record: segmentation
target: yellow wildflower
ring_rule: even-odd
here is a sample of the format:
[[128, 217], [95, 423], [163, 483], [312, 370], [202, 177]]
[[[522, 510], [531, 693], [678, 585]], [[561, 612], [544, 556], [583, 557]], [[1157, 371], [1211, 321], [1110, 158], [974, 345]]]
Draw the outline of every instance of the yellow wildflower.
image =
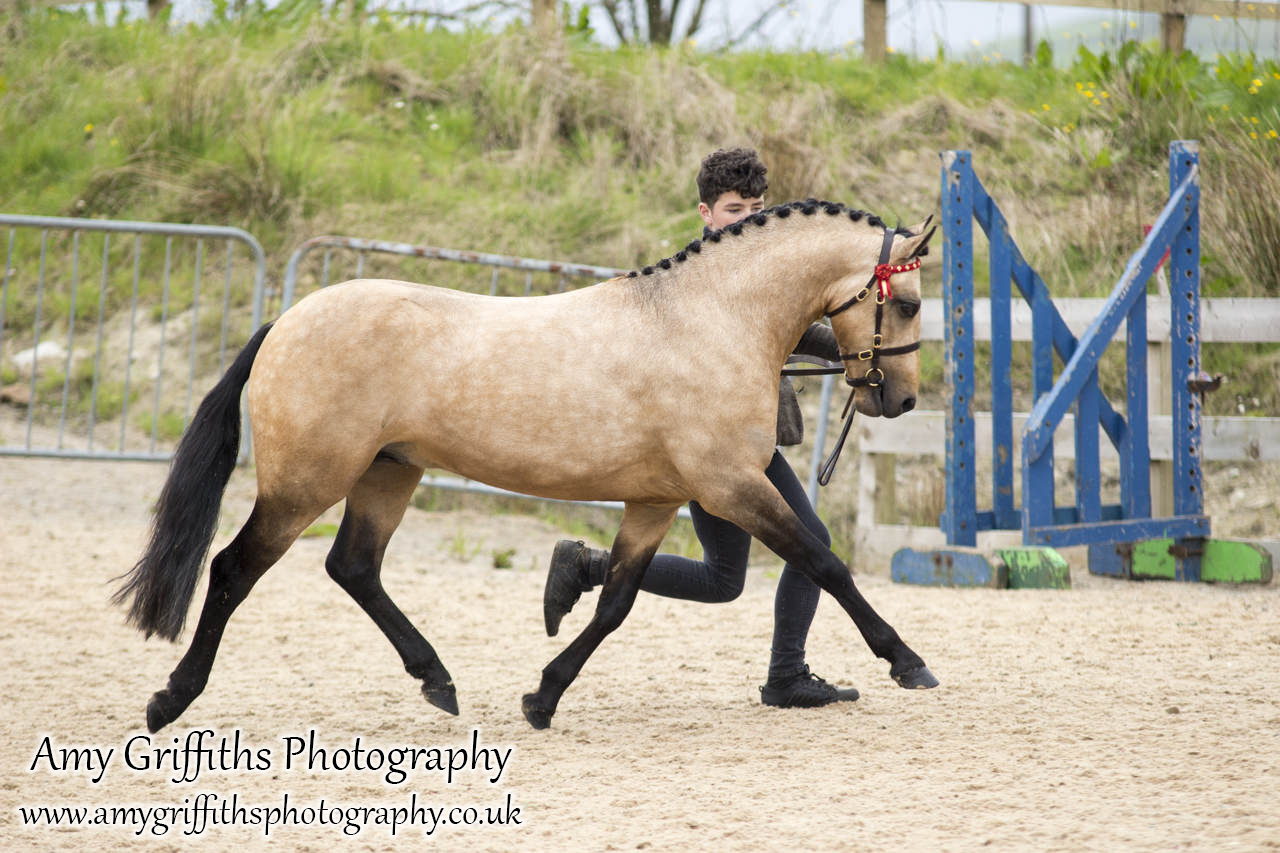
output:
[[89, 123], [84, 126], [84, 133], [87, 135], [92, 133], [94, 129], [94, 125], [91, 123]]
[[1047, 103], [1043, 103], [1042, 106], [1042, 110], [1046, 111], [1050, 111], [1051, 107]]
[[1280, 138], [1280, 134], [1274, 128], [1268, 131], [1267, 137], [1274, 139]]
[[1256, 131], [1250, 131], [1249, 135], [1251, 139], [1255, 139], [1254, 140], [1258, 139], [1258, 135]]

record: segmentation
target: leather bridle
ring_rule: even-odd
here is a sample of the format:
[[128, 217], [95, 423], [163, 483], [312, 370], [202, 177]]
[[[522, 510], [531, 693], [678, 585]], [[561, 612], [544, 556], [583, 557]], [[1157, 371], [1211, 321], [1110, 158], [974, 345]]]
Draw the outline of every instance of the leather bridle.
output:
[[916, 258], [907, 263], [895, 265], [888, 263], [894, 234], [893, 230], [886, 228], [878, 263], [870, 280], [860, 291], [844, 303], [825, 315], [830, 318], [865, 300], [871, 294], [872, 288], [876, 286], [876, 308], [874, 322], [874, 330], [871, 347], [854, 353], [841, 353], [841, 361], [870, 361], [869, 365], [863, 377], [851, 379], [846, 376], [846, 382], [853, 387], [878, 387], [884, 382], [884, 374], [879, 365], [879, 358], [907, 354], [917, 351], [920, 346], [919, 340], [910, 344], [894, 347], [883, 347], [881, 330], [885, 302], [892, 297], [891, 278], [894, 274], [920, 269], [921, 261]]
[[894, 274], [917, 270], [922, 265], [918, 257], [904, 264], [892, 264], [888, 263], [895, 231], [886, 227], [878, 263], [871, 278], [861, 290], [839, 306], [825, 314], [829, 319], [867, 299], [876, 288], [876, 307], [871, 347], [852, 353], [840, 353], [842, 362], [855, 361], [870, 362], [863, 377], [849, 378], [845, 367], [782, 370], [784, 375], [813, 375], [846, 373], [845, 381], [852, 389], [841, 415], [844, 425], [832, 452], [819, 470], [818, 481], [820, 485], [828, 485], [852, 423], [853, 404], [858, 387], [877, 388], [883, 384], [885, 376], [879, 365], [879, 358], [909, 354], [921, 348], [919, 340], [909, 344], [893, 347], [882, 347], [882, 327], [884, 304], [892, 297], [891, 278]]

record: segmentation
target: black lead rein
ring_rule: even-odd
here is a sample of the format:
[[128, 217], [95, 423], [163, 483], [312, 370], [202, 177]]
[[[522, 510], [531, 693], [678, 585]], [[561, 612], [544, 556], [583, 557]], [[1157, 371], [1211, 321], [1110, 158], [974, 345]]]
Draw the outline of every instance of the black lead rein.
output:
[[[860, 291], [844, 303], [826, 314], [829, 319], [868, 298], [874, 285], [878, 285], [872, 347], [853, 353], [841, 353], [841, 361], [870, 361], [869, 366], [863, 377], [851, 379], [846, 376], [846, 383], [852, 388], [841, 415], [844, 425], [832, 451], [819, 470], [818, 483], [824, 487], [829, 483], [853, 421], [853, 404], [858, 387], [879, 388], [886, 377], [879, 366], [879, 358], [907, 354], [919, 350], [920, 344], [918, 340], [911, 344], [888, 348], [882, 347], [882, 321], [884, 304], [892, 295], [890, 279], [894, 273], [910, 271], [919, 267], [919, 260], [903, 265], [888, 264], [894, 234], [893, 230], [886, 228], [878, 263], [872, 277]], [[845, 373], [844, 367], [796, 368], [782, 370], [782, 375], [823, 375]]]

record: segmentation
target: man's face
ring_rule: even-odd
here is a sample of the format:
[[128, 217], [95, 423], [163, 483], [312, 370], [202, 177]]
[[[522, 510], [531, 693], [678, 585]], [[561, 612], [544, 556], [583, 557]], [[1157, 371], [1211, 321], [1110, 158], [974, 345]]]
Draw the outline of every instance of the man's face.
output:
[[737, 191], [728, 191], [720, 195], [709, 207], [704, 201], [698, 205], [699, 212], [707, 226], [713, 229], [722, 229], [741, 220], [754, 213], [761, 211], [764, 207], [763, 197], [743, 198]]

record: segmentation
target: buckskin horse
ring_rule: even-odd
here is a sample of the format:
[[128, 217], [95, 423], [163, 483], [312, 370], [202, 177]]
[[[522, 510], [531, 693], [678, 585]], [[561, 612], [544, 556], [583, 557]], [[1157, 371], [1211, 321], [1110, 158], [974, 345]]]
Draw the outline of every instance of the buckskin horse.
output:
[[622, 501], [625, 507], [596, 611], [583, 632], [542, 671], [539, 688], [523, 697], [523, 714], [534, 728], [547, 728], [563, 694], [603, 639], [622, 624], [634, 601], [643, 573], [682, 504], [692, 500], [750, 533], [836, 598], [902, 688], [928, 688], [938, 683], [924, 663], [858, 592], [846, 565], [803, 526], [764, 475], [774, 449], [778, 373], [808, 325], [827, 314], [841, 348], [851, 405], [867, 416], [897, 417], [912, 408], [917, 394], [921, 256], [934, 229], [886, 227], [875, 215], [812, 199], [771, 208], [691, 244], [653, 266], [574, 291], [535, 297], [491, 297], [389, 280], [355, 280], [316, 291], [256, 333], [200, 405], [178, 446], [159, 500], [147, 548], [114, 597], [141, 632], [177, 641], [214, 533], [220, 504], [238, 452], [241, 389], [247, 384], [259, 494], [238, 535], [211, 561], [208, 592], [189, 649], [145, 711], [152, 733], [175, 720], [204, 689], [227, 621], [255, 583], [323, 511], [345, 498], [345, 512], [325, 569], [386, 634], [431, 705], [457, 715], [456, 686], [434, 650], [385, 592], [379, 579], [383, 553], [426, 467], [440, 468], [501, 488], [547, 498]]

